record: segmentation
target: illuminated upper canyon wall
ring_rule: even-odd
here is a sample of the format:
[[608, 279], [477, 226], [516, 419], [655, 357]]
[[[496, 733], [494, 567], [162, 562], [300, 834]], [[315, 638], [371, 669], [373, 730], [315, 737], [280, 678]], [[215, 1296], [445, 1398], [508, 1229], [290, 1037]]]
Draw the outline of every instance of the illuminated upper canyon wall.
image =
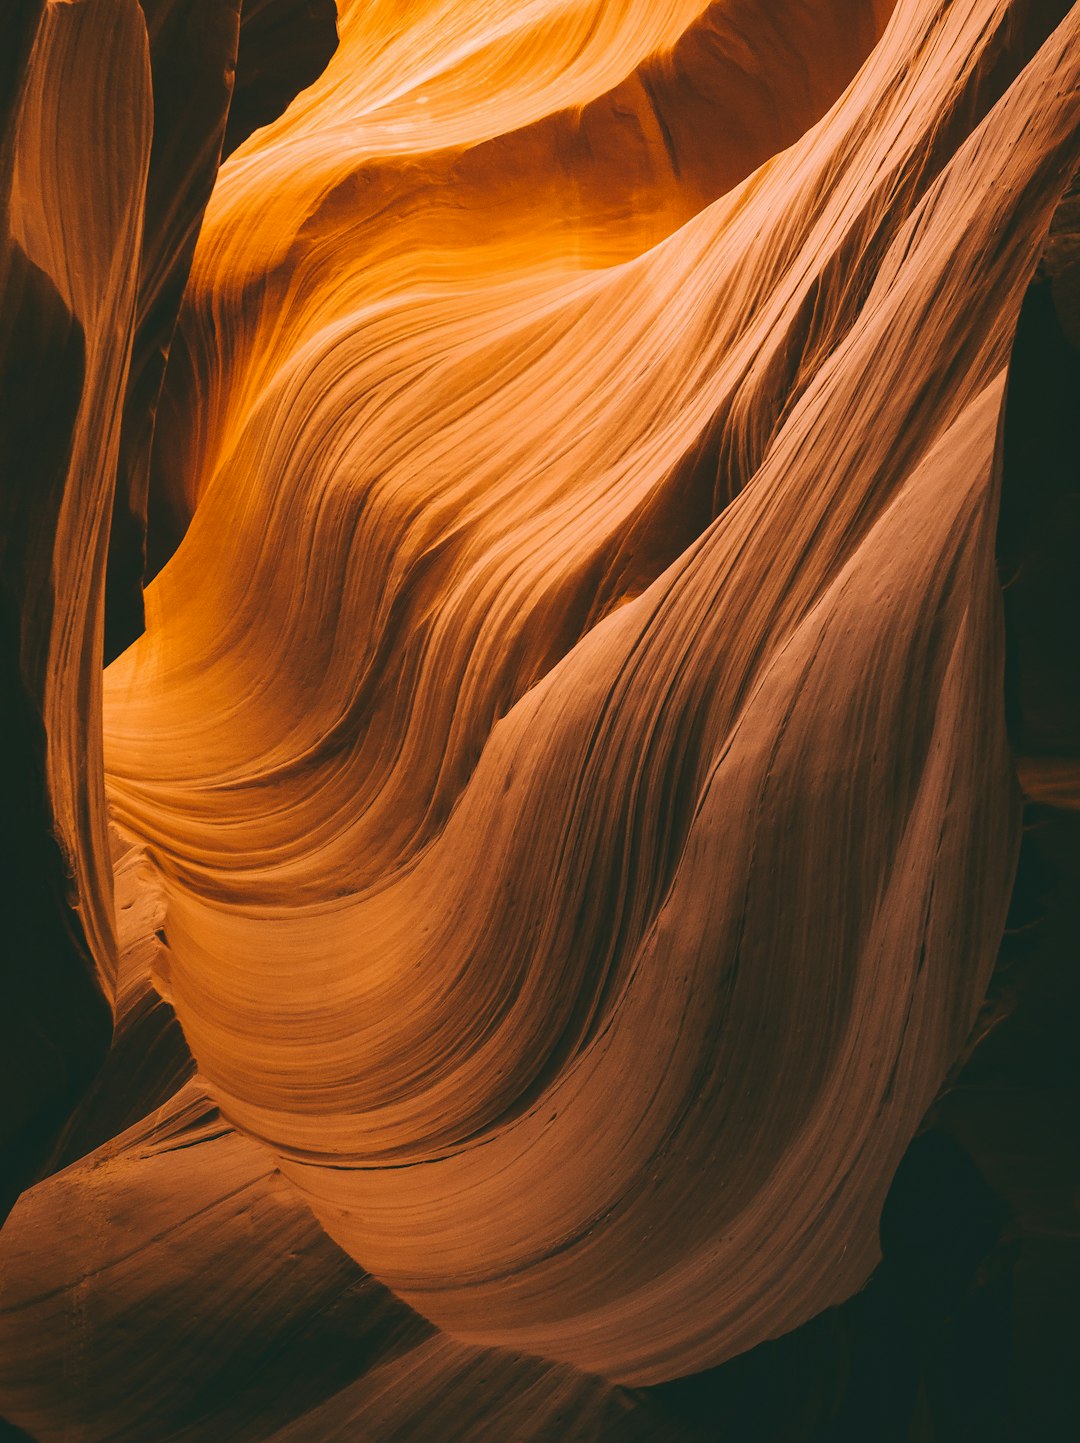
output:
[[[69, 931], [23, 1010], [87, 1060], [59, 1087], [44, 1066], [17, 1145], [32, 1178], [105, 1040], [80, 1041], [98, 984], [118, 1015], [111, 1060], [52, 1157], [77, 1166], [32, 1190], [9, 1224], [18, 1313], [61, 1295], [79, 1260], [40, 1261], [40, 1238], [87, 1199], [78, 1158], [103, 1143], [103, 1184], [165, 1231], [186, 1226], [227, 1175], [265, 1202], [268, 1257], [306, 1237], [312, 1289], [347, 1265], [328, 1239], [443, 1333], [430, 1368], [464, 1369], [467, 1346], [505, 1347], [619, 1383], [651, 1384], [709, 1367], [802, 1323], [861, 1287], [878, 1259], [878, 1214], [899, 1160], [972, 1030], [1005, 926], [1020, 835], [1019, 792], [1005, 728], [1002, 605], [995, 556], [1006, 369], [1017, 317], [1061, 196], [1078, 163], [1079, 17], [1066, 6], [1003, 0], [899, 0], [895, 7], [751, 0], [350, 3], [288, 69], [284, 5], [224, 6], [203, 49], [169, 6], [25, 5], [7, 151], [9, 292], [53, 318], [41, 356], [64, 379], [37, 424], [62, 433], [38, 510], [14, 507], [4, 593], [42, 841], [40, 917]], [[215, 175], [242, 84], [247, 23], [281, 70], [249, 109], [262, 122]], [[34, 1389], [9, 1377], [14, 1421], [63, 1422]], [[220, 1248], [240, 1222], [217, 1204], [198, 1245]], [[110, 85], [68, 83], [108, 57]], [[585, 1396], [549, 1367], [551, 1398]], [[181, 105], [188, 75], [202, 76], [199, 107]], [[190, 47], [170, 73], [169, 36]]]
[[801, 133], [846, 84], [881, 28], [881, 7], [861, 6], [854, 22], [845, 4], [766, 6], [756, 0], [707, 7], [624, 4], [507, 7], [514, 24], [488, 35], [490, 6], [361, 6], [342, 13], [342, 44], [323, 79], [281, 123], [256, 137], [224, 172], [208, 216], [161, 412], [152, 496], [161, 533], [151, 537], [151, 562], [158, 564], [188, 520], [198, 492], [268, 379], [330, 323], [459, 276], [462, 283], [572, 273], [639, 255]]

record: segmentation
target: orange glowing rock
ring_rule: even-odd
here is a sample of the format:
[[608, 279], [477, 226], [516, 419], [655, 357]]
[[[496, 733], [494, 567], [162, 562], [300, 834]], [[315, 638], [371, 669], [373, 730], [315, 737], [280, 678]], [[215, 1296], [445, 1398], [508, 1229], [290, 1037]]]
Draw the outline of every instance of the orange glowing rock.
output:
[[[249, 1363], [220, 1365], [221, 1414], [242, 1437], [412, 1436], [441, 1389], [468, 1392], [461, 1437], [557, 1439], [565, 1409], [628, 1438], [678, 1435], [625, 1391], [711, 1368], [844, 1302], [875, 1269], [881, 1208], [902, 1155], [973, 1033], [1006, 923], [1020, 840], [1020, 794], [1007, 724], [999, 523], [1008, 360], [1051, 221], [1080, 159], [1080, 10], [1006, 0], [768, 3], [763, 0], [426, 0], [341, 3], [333, 55], [325, 6], [225, 6], [204, 46], [166, 4], [149, 36], [184, 36], [206, 104], [185, 111], [165, 39], [153, 50], [134, 0], [48, 6], [25, 68], [12, 149], [9, 252], [84, 351], [54, 513], [27, 534], [18, 659], [41, 731], [43, 788], [96, 979], [116, 1005], [114, 1049], [57, 1143], [53, 1168], [13, 1214], [0, 1320], [21, 1361], [0, 1377], [0, 1408], [48, 1437], [89, 1418], [87, 1438], [183, 1433], [177, 1360], [129, 1407], [95, 1382], [85, 1412], [55, 1389], [65, 1356], [44, 1342], [88, 1250], [103, 1310], [84, 1338], [87, 1373], [123, 1372], [120, 1319], [152, 1319], [156, 1350], [201, 1297], [244, 1316], [251, 1359], [275, 1325], [322, 1340], [326, 1310], [369, 1337], [370, 1358], [243, 1404]], [[1007, 612], [1011, 655], [1030, 659], [1009, 704], [1027, 792], [1063, 808], [1076, 793], [1072, 697], [1024, 576]], [[234, 100], [219, 54], [282, 55], [310, 9], [294, 75], [313, 82], [280, 114], [293, 70], [252, 65], [247, 111]], [[107, 516], [115, 504], [109, 620], [130, 635], [148, 559], [144, 633], [101, 673]], [[56, 105], [76, 44], [115, 65], [117, 103], [89, 85]], [[1062, 220], [1043, 266], [1064, 326], [1072, 315]], [[40, 1245], [98, 1197], [111, 1212], [51, 1258]], [[1016, 555], [1063, 562], [1032, 522]], [[219, 152], [262, 118], [216, 176]]]

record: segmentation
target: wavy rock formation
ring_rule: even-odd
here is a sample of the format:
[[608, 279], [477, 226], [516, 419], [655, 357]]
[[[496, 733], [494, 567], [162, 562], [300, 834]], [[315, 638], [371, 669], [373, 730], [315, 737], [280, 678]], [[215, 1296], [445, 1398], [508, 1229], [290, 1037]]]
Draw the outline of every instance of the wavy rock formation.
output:
[[[68, 1123], [2, 1239], [0, 1410], [40, 1438], [507, 1438], [681, 1438], [663, 1399], [625, 1391], [713, 1369], [850, 1299], [878, 1264], [882, 1208], [901, 1160], [938, 1093], [998, 1017], [990, 980], [1007, 974], [1023, 796], [1066, 813], [1076, 800], [1076, 694], [1060, 615], [1073, 615], [1071, 381], [1076, 332], [1074, 200], [1062, 198], [1080, 163], [1080, 10], [1048, 0], [906, 0], [851, 9], [837, 0], [542, 0], [500, 9], [471, 0], [339, 5], [336, 50], [325, 6], [218, 4], [198, 37], [176, 7], [89, 0], [44, 10], [15, 94], [9, 252], [74, 381], [53, 391], [71, 442], [35, 449], [37, 410], [20, 444], [54, 475], [52, 510], [12, 523], [13, 636], [43, 814], [39, 929], [67, 925], [70, 946], [23, 996], [73, 1060], [95, 972], [117, 1009], [113, 1048], [92, 1087], [43, 1065], [33, 1090]], [[97, 47], [117, 69], [108, 146], [57, 87]], [[145, 632], [100, 675], [108, 514], [114, 506], [108, 621], [118, 639], [138, 629], [145, 563]], [[896, 1199], [883, 1227], [887, 1269], [899, 1255]], [[200, 1394], [184, 1388], [212, 1352]]]
[[[100, 753], [101, 674], [106, 549], [111, 597], [109, 655], [140, 629], [148, 455], [158, 388], [202, 213], [216, 170], [232, 83], [240, 0], [207, 0], [196, 13], [165, 0], [100, 0], [72, 5], [16, 0], [3, 18], [0, 294], [4, 300], [0, 349], [6, 386], [2, 430], [2, 728], [11, 791], [4, 820], [4, 914], [12, 919], [13, 966], [4, 1026], [4, 1096], [12, 1100], [3, 1124], [0, 1213], [38, 1165], [108, 1046], [108, 1005], [113, 983], [112, 893]], [[281, 111], [290, 70], [301, 84], [318, 71], [285, 57], [265, 37], [290, 28], [285, 5], [256, 6], [248, 54], [266, 52], [240, 93], [257, 92], [250, 113], [265, 120]], [[306, 32], [324, 61], [333, 48], [333, 21], [325, 6], [307, 6]]]
[[[512, 1355], [480, 1352], [444, 1338], [365, 1275], [331, 1244], [264, 1152], [229, 1129], [195, 1089], [188, 1088], [151, 1119], [28, 1193], [13, 1215], [4, 1260], [13, 1280], [5, 1289], [0, 1378], [5, 1407], [35, 1438], [140, 1439], [169, 1437], [319, 1439], [362, 1437], [463, 1440], [560, 1437], [560, 1417], [585, 1418], [596, 1435], [676, 1443], [683, 1433], [599, 1380]], [[94, 1286], [63, 1286], [64, 1281], [88, 1277]], [[42, 1235], [55, 1240], [47, 1252], [39, 1247]]]
[[[855, 71], [880, 29], [886, 6], [863, 6], [854, 24], [848, 5], [763, 3], [595, 4], [559, 6], [522, 7], [505, 31], [487, 32], [483, 5], [422, 6], [397, 13], [393, 7], [342, 6], [342, 45], [319, 87], [226, 170], [211, 206], [161, 406], [159, 445], [152, 460], [149, 551], [153, 568], [160, 566], [187, 525], [200, 488], [243, 421], [237, 414], [303, 345], [336, 321], [461, 277], [460, 305], [483, 279], [580, 270], [627, 259], [663, 238], [815, 121]], [[271, 250], [253, 259], [253, 235]], [[559, 45], [541, 48], [550, 31]]]
[[11, 919], [13, 952], [3, 1024], [4, 1092], [0, 1210], [4, 1213], [39, 1165], [61, 1123], [108, 1047], [109, 1011], [99, 989], [111, 992], [113, 967], [112, 900], [101, 755], [101, 649], [104, 565], [119, 435], [120, 406], [127, 375], [151, 120], [145, 26], [133, 4], [47, 5], [26, 0], [5, 13], [2, 283], [4, 376], [11, 386], [4, 399], [2, 555], [4, 757], [11, 794], [5, 810], [4, 916]]

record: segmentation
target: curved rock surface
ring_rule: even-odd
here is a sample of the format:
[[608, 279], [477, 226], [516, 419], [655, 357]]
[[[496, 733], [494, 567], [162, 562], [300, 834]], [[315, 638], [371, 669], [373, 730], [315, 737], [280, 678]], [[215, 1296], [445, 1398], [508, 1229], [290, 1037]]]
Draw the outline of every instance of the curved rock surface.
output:
[[[897, 1160], [973, 1022], [1004, 923], [1018, 833], [1014, 783], [1002, 725], [1000, 625], [993, 550], [999, 383], [1021, 295], [1076, 148], [1072, 24], [1065, 22], [996, 104], [1007, 7], [905, 5], [841, 102], [805, 139], [659, 243], [617, 266], [529, 264], [499, 244], [438, 253], [448, 275], [404, 278], [398, 246], [350, 279], [344, 245], [321, 247], [312, 197], [341, 190], [343, 92], [331, 71], [286, 128], [245, 157], [208, 220], [203, 264], [228, 302], [234, 214], [267, 238], [257, 260], [297, 289], [257, 391], [202, 393], [224, 428], [184, 544], [151, 593], [149, 634], [108, 673], [109, 774], [116, 818], [149, 845], [167, 880], [170, 995], [206, 1079], [229, 1118], [272, 1146], [333, 1237], [412, 1304], [458, 1337], [526, 1349], [636, 1383], [701, 1368], [789, 1326], [856, 1288], [873, 1266], [879, 1205]], [[422, 129], [457, 140], [457, 69], [432, 80], [430, 121], [374, 115], [348, 143], [414, 152]], [[300, 198], [310, 263], [288, 266], [282, 214]], [[290, 168], [253, 214], [246, 196], [262, 164]], [[338, 271], [330, 296], [310, 278], [319, 263]], [[397, 292], [375, 294], [380, 259]]]
[[58, 1130], [107, 1049], [115, 950], [101, 750], [101, 674], [105, 555], [135, 302], [135, 264], [142, 235], [142, 204], [151, 137], [151, 106], [145, 25], [137, 5], [118, 0], [92, 5], [47, 5], [21, 0], [4, 13], [0, 241], [1, 351], [4, 379], [0, 508], [0, 596], [4, 765], [2, 908], [8, 923], [2, 1046], [5, 1109], [0, 1131], [0, 1217], [41, 1165]]
[[[903, 0], [852, 8], [835, 0], [537, 0], [496, 10], [479, 0], [340, 4], [332, 56], [325, 5], [212, 4], [204, 43], [174, 8], [118, 0], [47, 6], [28, 27], [13, 113], [7, 260], [68, 377], [49, 401], [65, 417], [50, 511], [12, 511], [13, 637], [41, 806], [40, 928], [79, 925], [55, 967], [55, 1047], [74, 1059], [88, 999], [115, 1000], [114, 1046], [92, 1087], [40, 1068], [53, 1175], [28, 1191], [2, 1237], [0, 1410], [41, 1438], [316, 1438], [681, 1438], [662, 1389], [800, 1327], [859, 1292], [879, 1262], [881, 1212], [901, 1159], [941, 1090], [995, 1028], [1016, 925], [1022, 801], [1067, 814], [1076, 799], [1076, 684], [1050, 615], [1071, 614], [1069, 407], [1076, 320], [1072, 178], [1080, 165], [1080, 9], [1048, 0]], [[109, 53], [118, 99], [56, 103], [77, 53]], [[108, 622], [118, 638], [137, 629], [146, 534], [145, 632], [101, 674], [108, 513], [115, 505]], [[183, 1395], [201, 1348], [216, 1354], [199, 1395]], [[189, 72], [204, 88], [199, 106], [179, 106]], [[85, 137], [109, 124], [105, 157]], [[49, 1015], [31, 987], [22, 1014]]]

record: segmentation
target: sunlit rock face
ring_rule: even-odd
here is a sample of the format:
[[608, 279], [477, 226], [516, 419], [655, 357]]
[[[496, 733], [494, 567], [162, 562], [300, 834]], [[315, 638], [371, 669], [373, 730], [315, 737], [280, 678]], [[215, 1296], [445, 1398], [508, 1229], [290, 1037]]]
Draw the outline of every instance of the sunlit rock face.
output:
[[[714, 1368], [850, 1299], [875, 1270], [883, 1205], [901, 1159], [942, 1086], [990, 1027], [983, 1006], [1013, 899], [1023, 793], [1067, 812], [1077, 797], [1077, 700], [1059, 616], [1070, 612], [1068, 421], [1077, 332], [1075, 198], [1062, 198], [1080, 162], [1080, 12], [1047, 0], [716, 0], [339, 0], [200, 3], [84, 0], [16, 7], [5, 121], [4, 366], [16, 405], [4, 482], [4, 668], [11, 677], [13, 909], [12, 1143], [9, 1200], [33, 1180], [0, 1237], [0, 1411], [39, 1438], [196, 1438], [665, 1439], [688, 1436], [647, 1387]], [[197, 1397], [185, 1386], [203, 1347], [216, 1352]], [[1018, 482], [1019, 455], [1037, 457], [1039, 485]]]

